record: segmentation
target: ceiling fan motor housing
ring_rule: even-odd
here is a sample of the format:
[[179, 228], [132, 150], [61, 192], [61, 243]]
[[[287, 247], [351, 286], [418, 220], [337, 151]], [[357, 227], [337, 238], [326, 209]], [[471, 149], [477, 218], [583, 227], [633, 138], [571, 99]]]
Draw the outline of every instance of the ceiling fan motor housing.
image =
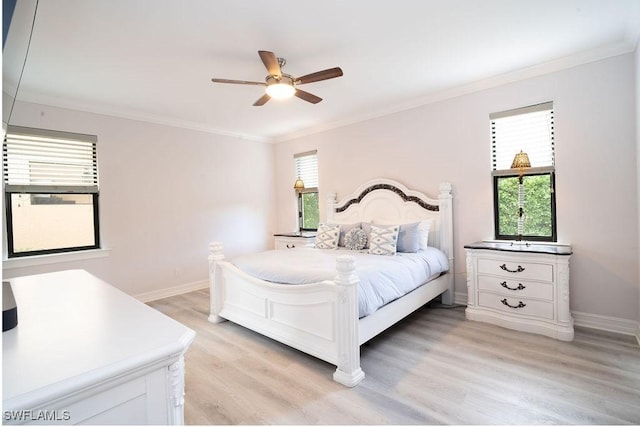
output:
[[276, 76], [272, 75], [266, 77], [266, 80], [267, 86], [274, 84], [287, 84], [293, 86], [294, 84], [294, 79], [292, 76], [283, 73], [280, 79]]

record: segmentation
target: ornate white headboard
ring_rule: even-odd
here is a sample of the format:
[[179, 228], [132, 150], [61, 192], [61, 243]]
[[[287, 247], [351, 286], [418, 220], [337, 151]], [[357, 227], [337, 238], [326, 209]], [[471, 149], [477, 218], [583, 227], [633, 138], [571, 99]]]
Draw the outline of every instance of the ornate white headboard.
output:
[[437, 199], [433, 199], [418, 191], [410, 190], [401, 183], [387, 179], [375, 179], [365, 183], [352, 193], [343, 198], [338, 203], [336, 193], [329, 193], [327, 203], [327, 223], [341, 223], [370, 222], [380, 224], [404, 224], [429, 219], [433, 220], [429, 235], [429, 245], [440, 249], [446, 254], [453, 266], [452, 188], [450, 183], [440, 183], [439, 188], [440, 193]]

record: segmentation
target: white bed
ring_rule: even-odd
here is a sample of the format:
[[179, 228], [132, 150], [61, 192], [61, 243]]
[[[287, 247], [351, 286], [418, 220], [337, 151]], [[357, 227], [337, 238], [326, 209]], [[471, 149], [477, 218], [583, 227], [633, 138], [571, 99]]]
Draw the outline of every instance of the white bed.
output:
[[443, 304], [453, 304], [453, 258], [452, 203], [451, 184], [440, 183], [438, 199], [432, 199], [419, 192], [410, 190], [400, 183], [385, 178], [368, 181], [338, 203], [335, 193], [330, 194], [327, 203], [326, 223], [343, 224], [366, 222], [377, 224], [403, 224], [432, 219], [429, 235], [429, 246], [440, 249], [447, 258], [449, 271], [382, 307], [373, 313], [360, 318], [358, 304], [358, 291], [359, 279], [355, 272], [355, 257], [347, 252], [337, 257], [335, 278], [302, 285], [281, 284], [258, 279], [242, 271], [225, 258], [221, 242], [210, 243], [209, 265], [211, 308], [209, 320], [214, 323], [229, 320], [337, 366], [333, 377], [335, 381], [350, 387], [357, 385], [365, 376], [360, 367], [360, 345], [364, 343], [441, 294]]

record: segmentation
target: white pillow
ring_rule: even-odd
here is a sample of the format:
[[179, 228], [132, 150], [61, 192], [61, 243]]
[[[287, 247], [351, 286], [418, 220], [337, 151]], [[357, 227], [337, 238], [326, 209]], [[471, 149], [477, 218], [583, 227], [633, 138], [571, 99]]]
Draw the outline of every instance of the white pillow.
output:
[[428, 241], [430, 229], [432, 224], [432, 219], [426, 220], [421, 221], [418, 228], [419, 230], [419, 246], [420, 250], [424, 250], [428, 248]]
[[378, 255], [395, 255], [397, 250], [397, 242], [400, 225], [393, 226], [381, 227], [375, 225], [371, 225], [371, 232], [369, 240], [369, 249], [368, 253]]
[[319, 224], [315, 241], [315, 247], [321, 249], [337, 249], [340, 232], [340, 225], [333, 225]]

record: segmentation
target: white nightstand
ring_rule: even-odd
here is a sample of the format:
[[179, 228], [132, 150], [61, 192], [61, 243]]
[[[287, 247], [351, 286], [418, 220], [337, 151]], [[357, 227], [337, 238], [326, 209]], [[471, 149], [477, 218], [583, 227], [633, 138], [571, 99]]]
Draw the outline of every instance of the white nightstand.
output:
[[541, 334], [561, 340], [570, 341], [574, 338], [573, 320], [571, 316], [569, 304], [569, 259], [572, 252], [570, 246], [529, 243], [512, 243], [478, 242], [465, 246], [467, 257], [467, 274], [468, 302], [466, 312], [467, 319], [481, 321], [517, 330]]
[[316, 234], [315, 232], [292, 232], [290, 233], [282, 233], [274, 234], [275, 244], [274, 242], [275, 249], [290, 249], [304, 247], [314, 247]]

